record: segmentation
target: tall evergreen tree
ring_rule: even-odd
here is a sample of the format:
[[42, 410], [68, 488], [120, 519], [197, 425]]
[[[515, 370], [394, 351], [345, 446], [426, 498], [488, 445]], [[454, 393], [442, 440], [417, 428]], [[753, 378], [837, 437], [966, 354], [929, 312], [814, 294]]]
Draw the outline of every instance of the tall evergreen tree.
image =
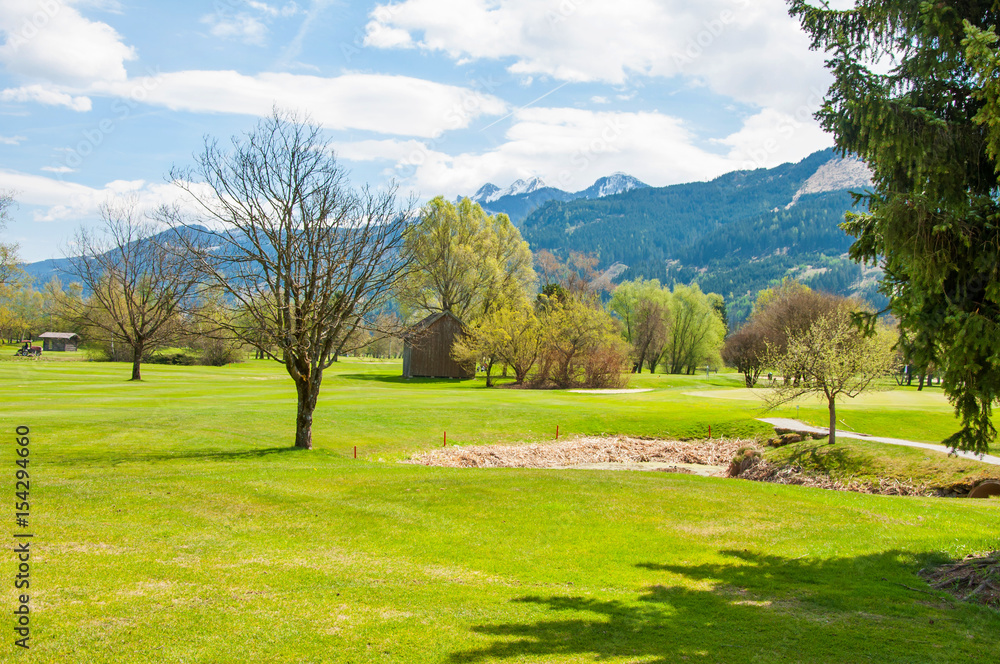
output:
[[[943, 368], [943, 385], [962, 421], [962, 428], [945, 442], [956, 448], [986, 453], [996, 436], [990, 413], [1000, 394], [1000, 218], [996, 129], [997, 116], [996, 49], [994, 30], [1000, 16], [1000, 5], [994, 0], [915, 2], [908, 0], [859, 0], [852, 10], [840, 11], [812, 6], [804, 0], [790, 0], [791, 10], [812, 38], [812, 47], [830, 52], [828, 66], [836, 78], [817, 117], [844, 154], [857, 154], [873, 171], [873, 189], [857, 198], [867, 212], [850, 213], [843, 227], [856, 239], [849, 253], [858, 261], [882, 263], [885, 273], [881, 287], [901, 325], [903, 351], [919, 365], [934, 363]], [[892, 62], [889, 73], [879, 73], [872, 63]]]

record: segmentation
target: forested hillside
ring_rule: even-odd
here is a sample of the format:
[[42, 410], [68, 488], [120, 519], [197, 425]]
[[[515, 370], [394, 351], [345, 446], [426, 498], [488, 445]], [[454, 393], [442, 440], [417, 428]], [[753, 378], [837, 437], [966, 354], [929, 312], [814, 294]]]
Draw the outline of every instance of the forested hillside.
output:
[[[775, 168], [733, 172], [707, 182], [641, 189], [599, 199], [548, 203], [524, 219], [522, 231], [534, 251], [545, 248], [560, 254], [572, 251], [598, 253], [602, 267], [621, 262], [629, 267], [622, 279], [655, 278], [665, 282], [697, 282], [705, 290], [720, 293], [726, 298], [731, 323], [738, 323], [746, 317], [755, 292], [786, 276], [795, 276], [812, 287], [844, 294], [859, 293], [876, 301], [875, 272], [865, 271], [844, 256], [852, 240], [838, 227], [852, 203], [842, 174], [859, 171], [851, 162], [841, 162], [830, 149], [816, 153], [796, 164], [785, 164]], [[858, 190], [866, 183], [856, 175], [848, 183]]]

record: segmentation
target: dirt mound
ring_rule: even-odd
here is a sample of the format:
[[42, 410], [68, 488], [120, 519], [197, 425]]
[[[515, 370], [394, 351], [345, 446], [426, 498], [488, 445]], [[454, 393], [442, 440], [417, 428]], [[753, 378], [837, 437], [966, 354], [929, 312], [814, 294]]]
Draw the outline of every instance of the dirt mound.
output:
[[716, 439], [693, 442], [635, 438], [618, 436], [614, 437], [582, 437], [559, 442], [541, 444], [537, 443], [506, 446], [497, 445], [443, 448], [414, 455], [408, 462], [422, 465], [471, 468], [496, 468], [507, 467], [530, 468], [551, 468], [599, 463], [631, 463], [654, 462], [716, 466], [726, 466], [741, 448], [747, 447], [748, 441], [736, 439]]
[[835, 480], [828, 476], [807, 474], [799, 467], [794, 465], [778, 467], [757, 456], [748, 459], [749, 463], [745, 463], [740, 467], [734, 468], [729, 476], [755, 481], [814, 487], [835, 490], [874, 494], [904, 496], [940, 496], [939, 490], [924, 484], [916, 485], [880, 477], [877, 482], [853, 480], [846, 482]]

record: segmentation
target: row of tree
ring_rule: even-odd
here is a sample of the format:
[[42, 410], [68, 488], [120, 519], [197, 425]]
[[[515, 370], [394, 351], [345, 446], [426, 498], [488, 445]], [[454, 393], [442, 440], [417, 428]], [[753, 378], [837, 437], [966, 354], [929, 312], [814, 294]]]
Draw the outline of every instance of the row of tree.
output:
[[781, 285], [759, 292], [749, 321], [728, 338], [722, 350], [723, 360], [744, 374], [746, 387], [755, 387], [764, 370], [769, 370], [776, 378], [768, 383], [773, 389], [765, 393], [767, 404], [773, 408], [809, 393], [820, 393], [827, 401], [830, 419], [830, 443], [835, 442], [836, 418], [836, 400], [842, 396], [853, 397], [872, 386], [874, 382], [891, 374], [897, 363], [895, 347], [899, 335], [885, 323], [877, 323], [868, 331], [856, 323], [857, 315], [870, 312], [870, 307], [858, 300], [811, 290], [798, 282], [786, 280]]
[[630, 345], [632, 366], [635, 371], [641, 372], [644, 366], [653, 373], [659, 365], [668, 373], [693, 373], [700, 367], [721, 365], [720, 350], [726, 334], [724, 299], [715, 293], [703, 293], [696, 283], [691, 285], [675, 284], [672, 290], [661, 286], [657, 280], [636, 280], [624, 282], [616, 287], [607, 308], [621, 320], [625, 340]]
[[[489, 215], [467, 198], [453, 204], [440, 196], [425, 206], [417, 222], [408, 232], [403, 252], [411, 261], [412, 271], [402, 280], [398, 301], [413, 319], [435, 312], [448, 312], [464, 323], [467, 333], [454, 347], [453, 355], [458, 362], [483, 368], [488, 386], [492, 386], [495, 367], [512, 373], [517, 385], [572, 387], [606, 387], [620, 385], [628, 354], [615, 322], [601, 306], [599, 293], [604, 282], [593, 270], [596, 260], [573, 253], [564, 264], [547, 252], [533, 258], [526, 242], [505, 214]], [[536, 260], [541, 274], [540, 279], [533, 266]]]

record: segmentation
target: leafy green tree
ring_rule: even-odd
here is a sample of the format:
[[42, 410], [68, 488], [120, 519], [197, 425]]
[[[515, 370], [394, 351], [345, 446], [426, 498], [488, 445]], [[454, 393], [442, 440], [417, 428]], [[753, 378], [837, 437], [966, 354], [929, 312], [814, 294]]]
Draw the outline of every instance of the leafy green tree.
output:
[[53, 276], [45, 285], [42, 290], [43, 302], [42, 312], [43, 326], [47, 331], [66, 332], [76, 332], [72, 312], [80, 307], [78, 303], [82, 300], [83, 285], [78, 282], [72, 282], [65, 287], [57, 276]]
[[842, 397], [852, 398], [876, 385], [875, 381], [891, 374], [895, 363], [895, 335], [887, 328], [880, 326], [871, 334], [866, 334], [851, 322], [852, 302], [846, 299], [838, 310], [823, 314], [806, 330], [791, 337], [783, 352], [772, 347], [772, 355], [767, 363], [783, 376], [795, 376], [794, 380], [781, 382], [766, 393], [765, 399], [769, 408], [774, 408], [808, 394], [820, 394], [827, 400], [829, 415], [829, 444], [836, 443], [836, 400]]
[[406, 304], [424, 314], [439, 311], [450, 312], [466, 324], [473, 324], [491, 311], [522, 299], [534, 288], [535, 278], [530, 250], [506, 215], [488, 216], [479, 205], [466, 198], [456, 204], [438, 196], [424, 207], [418, 221], [406, 233], [404, 251], [413, 264], [413, 270], [403, 282], [400, 297]]
[[[943, 386], [962, 421], [961, 429], [946, 440], [951, 447], [986, 453], [996, 436], [990, 413], [1000, 394], [1000, 368], [995, 355], [1000, 343], [1000, 212], [998, 192], [998, 151], [1000, 140], [995, 26], [1000, 16], [994, 0], [919, 2], [903, 0], [865, 0], [846, 12], [812, 5], [804, 0], [791, 0], [791, 14], [799, 18], [814, 47], [830, 52], [828, 66], [836, 78], [817, 117], [843, 154], [857, 154], [873, 172], [873, 189], [857, 197], [868, 210], [848, 215], [844, 228], [856, 239], [849, 252], [855, 260], [882, 264], [885, 274], [881, 287], [899, 321], [904, 354], [918, 366], [938, 365], [943, 373]], [[891, 59], [894, 66], [886, 73], [874, 71], [870, 63]]]
[[486, 365], [486, 379], [488, 387], [492, 386], [492, 366], [498, 361], [514, 370], [515, 384], [522, 385], [541, 353], [542, 335], [542, 325], [530, 304], [524, 301], [519, 304], [508, 305], [490, 312], [471, 328], [468, 336], [457, 343], [454, 353], [459, 361], [469, 361]]
[[[18, 262], [17, 251], [18, 248], [16, 244], [4, 244], [0, 243], [0, 286], [11, 284], [16, 280], [19, 271], [17, 266]], [[8, 213], [10, 208], [14, 203], [13, 195], [7, 192], [0, 192], [0, 232], [5, 230], [8, 219]]]
[[645, 280], [624, 281], [616, 287], [608, 304], [608, 310], [622, 321], [624, 338], [632, 346], [632, 358], [634, 370], [640, 374], [644, 364], [649, 363], [651, 373], [656, 365], [667, 341], [671, 315], [670, 302], [671, 295], [669, 290], [662, 288], [658, 280]]
[[780, 285], [760, 291], [756, 297], [750, 318], [738, 331], [727, 338], [722, 350], [722, 358], [729, 364], [744, 374], [747, 387], [754, 387], [767, 362], [769, 356], [784, 353], [792, 337], [803, 334], [821, 317], [839, 310], [845, 302], [845, 298], [813, 290], [794, 280], [784, 279]]
[[705, 363], [722, 364], [719, 355], [725, 334], [725, 325], [713, 300], [695, 284], [688, 286], [678, 284], [673, 287], [670, 302], [670, 308], [672, 320], [662, 361], [669, 373], [694, 373], [699, 365]]
[[10, 339], [22, 340], [31, 335], [41, 334], [44, 321], [42, 313], [44, 301], [42, 294], [31, 287], [27, 279], [21, 279], [6, 285], [0, 285], [0, 329]]
[[629, 362], [629, 348], [621, 336], [618, 322], [602, 308], [578, 297], [552, 298], [541, 296], [539, 307], [542, 335], [537, 371], [532, 382], [538, 386], [611, 388], [624, 386]]

